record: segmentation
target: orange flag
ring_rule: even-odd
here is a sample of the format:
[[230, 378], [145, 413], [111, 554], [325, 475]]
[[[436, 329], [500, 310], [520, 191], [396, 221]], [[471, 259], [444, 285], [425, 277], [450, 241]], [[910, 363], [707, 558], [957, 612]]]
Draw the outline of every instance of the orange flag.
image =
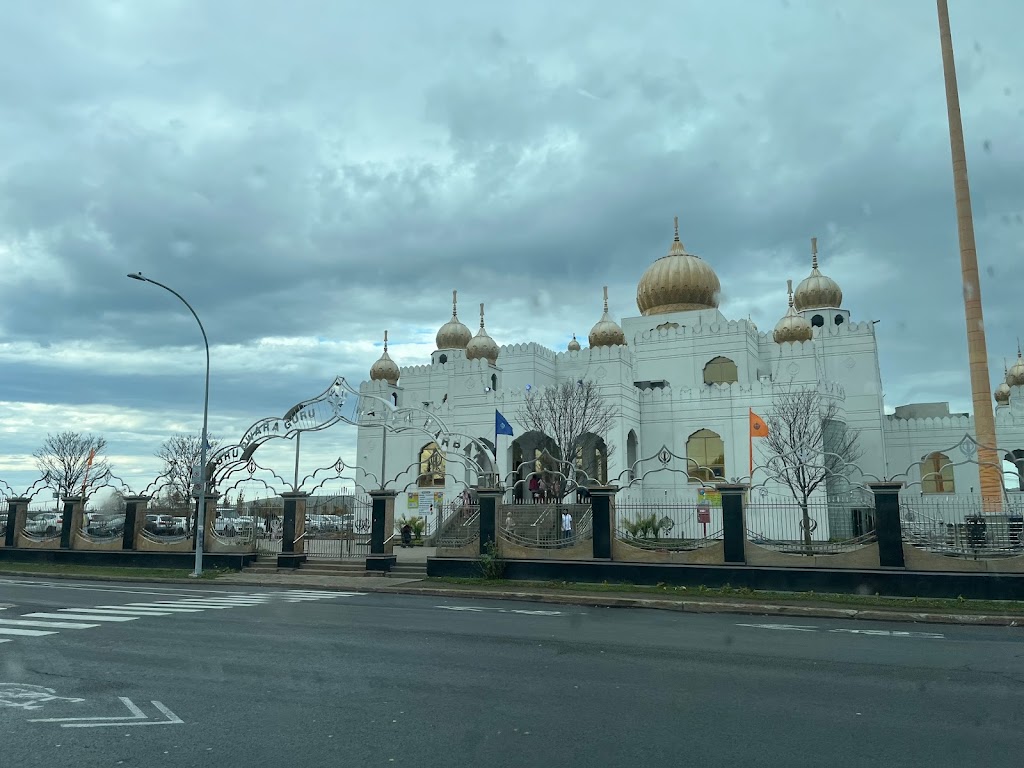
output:
[[768, 436], [768, 429], [767, 425], [761, 417], [754, 413], [751, 408], [749, 413], [750, 427], [750, 437], [764, 437]]

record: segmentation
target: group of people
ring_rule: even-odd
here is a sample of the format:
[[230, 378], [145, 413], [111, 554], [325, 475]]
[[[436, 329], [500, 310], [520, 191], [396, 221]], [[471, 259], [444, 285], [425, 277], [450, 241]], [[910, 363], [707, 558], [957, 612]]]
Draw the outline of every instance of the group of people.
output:
[[528, 487], [533, 504], [554, 501], [560, 501], [562, 496], [560, 478], [556, 476], [552, 478], [550, 475], [532, 474], [528, 482]]

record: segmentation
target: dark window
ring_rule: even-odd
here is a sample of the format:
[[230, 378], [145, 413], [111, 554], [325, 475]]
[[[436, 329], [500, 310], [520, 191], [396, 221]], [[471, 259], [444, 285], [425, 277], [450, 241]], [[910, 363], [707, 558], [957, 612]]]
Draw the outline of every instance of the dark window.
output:
[[822, 315], [817, 314], [812, 317], [811, 322], [812, 327], [823, 327], [824, 323], [824, 319]]
[[841, 315], [836, 315], [834, 319], [834, 322], [836, 326], [843, 324], [845, 318]]
[[441, 354], [439, 357], [439, 361], [442, 365], [446, 363], [448, 359], [446, 354]]

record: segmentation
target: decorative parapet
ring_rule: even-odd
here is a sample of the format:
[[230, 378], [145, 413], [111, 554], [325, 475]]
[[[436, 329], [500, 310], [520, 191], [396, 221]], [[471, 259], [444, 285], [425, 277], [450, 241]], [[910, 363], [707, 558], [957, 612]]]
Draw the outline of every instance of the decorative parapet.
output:
[[940, 431], [942, 430], [973, 431], [973, 418], [968, 415], [954, 415], [939, 417], [915, 418], [907, 419], [897, 418], [893, 415], [887, 415], [884, 422], [884, 431], [891, 432]]

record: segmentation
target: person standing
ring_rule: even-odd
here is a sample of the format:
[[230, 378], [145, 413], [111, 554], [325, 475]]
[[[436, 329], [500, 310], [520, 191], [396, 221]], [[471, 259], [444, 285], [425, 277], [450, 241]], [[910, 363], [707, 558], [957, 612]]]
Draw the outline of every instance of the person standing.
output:
[[572, 535], [572, 523], [573, 523], [571, 514], [566, 508], [562, 514], [561, 522], [562, 540], [563, 545], [567, 544]]

